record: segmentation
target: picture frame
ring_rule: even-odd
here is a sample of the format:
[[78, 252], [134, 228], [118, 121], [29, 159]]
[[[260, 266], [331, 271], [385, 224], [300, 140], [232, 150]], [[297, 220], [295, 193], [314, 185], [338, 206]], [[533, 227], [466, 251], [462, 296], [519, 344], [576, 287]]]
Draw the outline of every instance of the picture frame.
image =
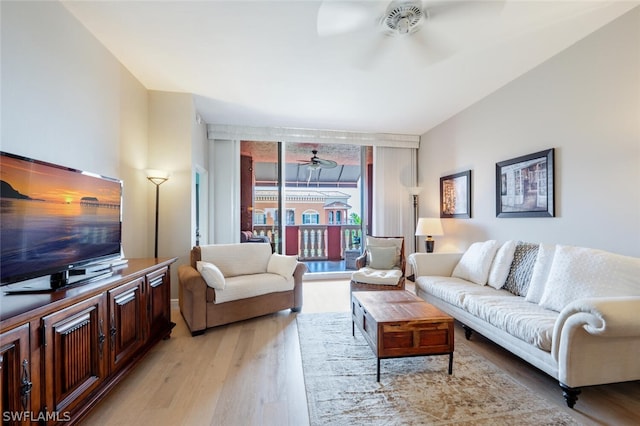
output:
[[532, 217], [555, 217], [554, 186], [554, 148], [496, 163], [496, 217], [503, 218]]
[[462, 172], [446, 176], [440, 178], [440, 218], [471, 218], [471, 170], [467, 170]]

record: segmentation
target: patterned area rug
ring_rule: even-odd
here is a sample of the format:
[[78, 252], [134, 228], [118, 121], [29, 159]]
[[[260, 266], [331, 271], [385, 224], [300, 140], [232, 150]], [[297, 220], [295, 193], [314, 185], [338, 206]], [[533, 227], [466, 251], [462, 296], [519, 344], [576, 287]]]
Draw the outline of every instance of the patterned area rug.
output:
[[[457, 335], [452, 376], [447, 374], [448, 356], [415, 357], [381, 360], [381, 381], [376, 383], [376, 358], [357, 328], [354, 338], [351, 333], [350, 313], [309, 314], [297, 315], [304, 375], [311, 425], [551, 425], [578, 425], [571, 417], [534, 394], [522, 385], [517, 383], [496, 366], [473, 351], [464, 340]], [[557, 397], [562, 398], [559, 388]]]

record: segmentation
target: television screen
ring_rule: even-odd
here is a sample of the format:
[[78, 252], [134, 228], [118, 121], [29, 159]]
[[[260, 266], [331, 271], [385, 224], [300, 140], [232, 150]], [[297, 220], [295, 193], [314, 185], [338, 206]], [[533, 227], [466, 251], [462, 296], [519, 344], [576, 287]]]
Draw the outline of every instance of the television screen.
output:
[[7, 284], [66, 271], [120, 256], [121, 250], [121, 213], [122, 181], [7, 153], [0, 152], [0, 209], [1, 283]]

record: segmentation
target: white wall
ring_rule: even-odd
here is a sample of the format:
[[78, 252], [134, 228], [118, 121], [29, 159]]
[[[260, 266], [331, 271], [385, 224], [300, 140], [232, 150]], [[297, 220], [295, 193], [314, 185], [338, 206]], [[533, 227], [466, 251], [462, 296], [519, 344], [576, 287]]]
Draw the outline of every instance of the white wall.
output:
[[[500, 240], [515, 239], [593, 247], [640, 257], [640, 9], [630, 12], [422, 136], [419, 154], [419, 185], [425, 188], [420, 197], [420, 216], [439, 216], [439, 177], [472, 169], [472, 219], [442, 219], [446, 236], [437, 238], [436, 251], [464, 250], [471, 242], [492, 238]], [[553, 147], [556, 147], [556, 218], [495, 218], [495, 163]]]
[[120, 63], [57, 2], [1, 2], [2, 54], [2, 112], [1, 147], [4, 151], [118, 178], [124, 180], [123, 241], [126, 257], [142, 257], [148, 255], [148, 236], [145, 224], [149, 214], [146, 200], [149, 189], [142, 170], [146, 165], [147, 139], [147, 91]]
[[[194, 140], [199, 141], [199, 137], [206, 138], [204, 126], [198, 127], [192, 94], [149, 91], [149, 139], [148, 168], [169, 171], [170, 178], [160, 186], [159, 225], [159, 234], [158, 253], [159, 257], [175, 257], [179, 258], [172, 268], [172, 297], [177, 299], [178, 293], [177, 269], [180, 264], [189, 264], [193, 225], [192, 210], [193, 196], [192, 148]], [[155, 187], [149, 181], [148, 185], [154, 188], [147, 201], [153, 206], [146, 229], [153, 241], [155, 237]], [[152, 249], [148, 256], [154, 255]], [[193, 133], [199, 129], [198, 135]]]
[[[179, 264], [188, 263], [192, 222], [192, 162], [205, 170], [207, 166], [205, 123], [197, 123], [193, 95], [149, 91], [138, 81], [58, 2], [1, 2], [2, 36], [2, 111], [1, 148], [5, 151], [118, 178], [124, 180], [123, 233], [123, 248], [127, 258], [153, 256], [155, 213], [155, 187], [145, 178], [147, 168], [165, 169], [171, 172], [171, 178], [161, 186], [159, 256], [180, 258], [172, 269], [172, 297], [177, 298], [177, 281], [175, 273]], [[199, 155], [200, 161], [193, 160]]]

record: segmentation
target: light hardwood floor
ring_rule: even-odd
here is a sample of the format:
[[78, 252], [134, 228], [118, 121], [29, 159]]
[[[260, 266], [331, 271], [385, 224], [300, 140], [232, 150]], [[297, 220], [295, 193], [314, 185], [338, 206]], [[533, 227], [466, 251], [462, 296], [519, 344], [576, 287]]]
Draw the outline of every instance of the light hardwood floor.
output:
[[[159, 343], [122, 383], [118, 385], [92, 412], [82, 424], [88, 425], [243, 425], [309, 425], [295, 314], [288, 311], [209, 330], [203, 336], [191, 337], [178, 310], [174, 308], [172, 312], [173, 319], [177, 324], [170, 339]], [[505, 370], [515, 379], [585, 425], [640, 425], [640, 381], [585, 388], [574, 410], [567, 408], [555, 380], [477, 334], [472, 337], [473, 346], [481, 354]], [[308, 281], [304, 283], [304, 312], [349, 312], [349, 295], [348, 280], [335, 281]], [[464, 333], [458, 323], [455, 333]], [[596, 359], [593, 368], [598, 368]]]

